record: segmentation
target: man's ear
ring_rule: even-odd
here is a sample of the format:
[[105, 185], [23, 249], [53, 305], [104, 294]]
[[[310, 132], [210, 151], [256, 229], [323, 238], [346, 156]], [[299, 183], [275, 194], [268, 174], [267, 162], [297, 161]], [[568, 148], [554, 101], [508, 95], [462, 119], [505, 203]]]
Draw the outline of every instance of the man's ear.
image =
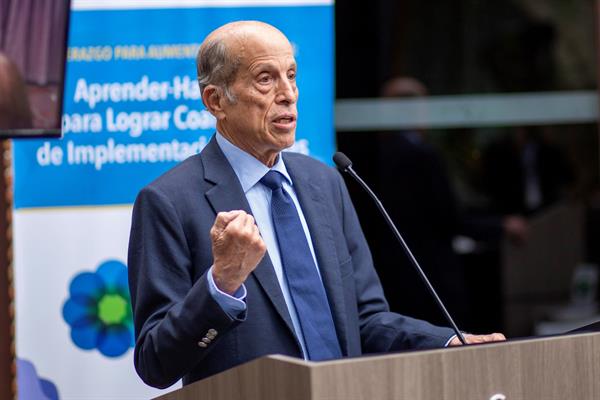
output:
[[202, 100], [205, 106], [209, 112], [219, 120], [224, 119], [225, 115], [224, 111], [222, 107], [222, 102], [225, 100], [221, 88], [211, 84], [205, 87], [202, 93]]

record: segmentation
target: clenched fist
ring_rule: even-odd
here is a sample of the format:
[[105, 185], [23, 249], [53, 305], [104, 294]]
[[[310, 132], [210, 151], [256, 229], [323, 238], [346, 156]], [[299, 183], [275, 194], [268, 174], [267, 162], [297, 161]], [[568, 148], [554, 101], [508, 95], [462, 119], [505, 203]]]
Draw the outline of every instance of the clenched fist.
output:
[[215, 284], [222, 291], [229, 294], [233, 294], [240, 287], [262, 259], [266, 251], [266, 246], [252, 216], [240, 210], [218, 213], [210, 232], [214, 261], [212, 273]]

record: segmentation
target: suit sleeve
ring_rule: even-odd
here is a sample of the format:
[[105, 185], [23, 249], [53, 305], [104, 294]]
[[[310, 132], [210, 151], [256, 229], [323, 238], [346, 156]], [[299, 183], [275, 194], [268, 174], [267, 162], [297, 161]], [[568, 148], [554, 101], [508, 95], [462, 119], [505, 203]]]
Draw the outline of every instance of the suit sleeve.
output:
[[[427, 322], [390, 312], [379, 279], [373, 265], [371, 254], [346, 187], [340, 175], [336, 174], [338, 179], [342, 208], [343, 228], [347, 246], [351, 257], [354, 270], [354, 278], [359, 319], [361, 342], [363, 353], [377, 353], [410, 349], [419, 349], [443, 347], [454, 334], [452, 329], [437, 327]], [[422, 296], [428, 296], [425, 288]]]
[[[143, 381], [152, 386], [162, 388], [170, 386], [203, 360], [221, 336], [245, 319], [245, 311], [236, 318], [230, 317], [219, 305], [209, 291], [206, 272], [195, 281], [192, 276], [191, 256], [180, 218], [174, 206], [165, 194], [152, 187], [147, 187], [139, 194], [134, 206], [128, 256], [129, 281], [133, 310], [136, 339], [134, 361], [136, 370]], [[206, 346], [198, 344], [210, 329], [214, 337]], [[210, 265], [206, 265], [205, 271], [209, 270]]]

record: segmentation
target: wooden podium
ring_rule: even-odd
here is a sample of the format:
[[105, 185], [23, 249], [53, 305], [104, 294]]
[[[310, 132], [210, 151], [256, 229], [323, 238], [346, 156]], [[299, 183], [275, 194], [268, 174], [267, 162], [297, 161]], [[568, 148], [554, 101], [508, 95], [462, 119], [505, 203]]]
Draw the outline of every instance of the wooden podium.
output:
[[158, 398], [162, 400], [297, 400], [435, 400], [446, 399], [469, 400], [535, 400], [600, 399], [600, 332], [575, 335], [534, 339], [425, 351], [346, 359], [327, 362], [308, 362], [284, 356], [271, 356], [262, 358], [189, 385]]

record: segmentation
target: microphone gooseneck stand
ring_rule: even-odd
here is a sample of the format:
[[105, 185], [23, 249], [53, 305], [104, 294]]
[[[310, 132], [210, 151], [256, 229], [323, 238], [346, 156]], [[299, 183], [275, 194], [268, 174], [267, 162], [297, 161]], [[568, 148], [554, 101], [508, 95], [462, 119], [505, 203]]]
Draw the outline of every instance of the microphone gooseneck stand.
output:
[[352, 168], [352, 163], [346, 155], [340, 152], [336, 152], [333, 159], [338, 168], [353, 177], [375, 202], [377, 207], [384, 217], [385, 221], [391, 229], [414, 267], [446, 319], [463, 345], [467, 344], [462, 332], [460, 331], [449, 313], [414, 256], [395, 225], [380, 201], [375, 194], [369, 187]]

